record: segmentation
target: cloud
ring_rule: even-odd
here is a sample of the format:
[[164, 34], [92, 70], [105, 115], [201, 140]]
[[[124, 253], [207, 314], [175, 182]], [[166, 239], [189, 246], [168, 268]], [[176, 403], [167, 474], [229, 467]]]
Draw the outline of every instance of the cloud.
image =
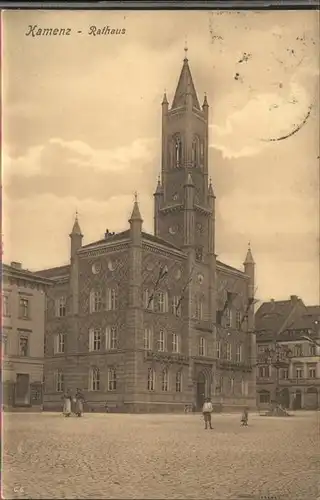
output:
[[303, 121], [312, 101], [304, 88], [294, 78], [290, 83], [290, 89], [287, 96], [280, 92], [263, 93], [252, 98], [240, 109], [234, 112], [229, 115], [224, 126], [213, 124], [211, 126], [211, 146], [216, 148], [222, 151], [224, 157], [229, 158], [238, 158], [244, 156], [254, 156], [261, 152], [270, 145], [262, 140], [266, 140], [276, 138], [290, 132], [294, 127], [299, 125]]
[[[24, 200], [12, 200], [5, 196], [3, 201], [4, 209], [3, 223], [4, 239], [4, 261], [16, 260], [22, 261], [27, 268], [35, 268], [48, 267], [52, 265], [59, 265], [69, 260], [69, 234], [71, 230], [76, 210], [78, 210], [81, 229], [84, 235], [84, 244], [101, 239], [106, 229], [118, 232], [129, 228], [129, 219], [132, 211], [134, 199], [133, 194], [125, 195], [115, 194], [107, 200], [101, 201], [85, 199], [79, 203], [79, 199], [73, 196], [62, 198], [57, 197], [51, 194], [42, 194], [32, 199]], [[151, 232], [153, 223], [153, 202], [149, 195], [141, 194], [139, 200], [141, 214], [144, 220], [143, 226], [145, 230]], [[23, 253], [21, 249], [21, 241], [23, 241]]]
[[[60, 138], [55, 138], [50, 140], [43, 145], [29, 148], [24, 156], [12, 159], [5, 150], [3, 154], [3, 180], [5, 192], [13, 198], [18, 199], [28, 198], [45, 193], [52, 194], [58, 197], [69, 197], [71, 193], [79, 200], [90, 198], [101, 200], [108, 199], [116, 191], [119, 195], [128, 193], [136, 190], [140, 191], [153, 190], [156, 183], [155, 160], [157, 141], [153, 139], [138, 139], [124, 147], [120, 146], [112, 149], [95, 149], [82, 141], [66, 141]], [[148, 184], [154, 180], [153, 185]], [[147, 169], [149, 174], [145, 176]]]

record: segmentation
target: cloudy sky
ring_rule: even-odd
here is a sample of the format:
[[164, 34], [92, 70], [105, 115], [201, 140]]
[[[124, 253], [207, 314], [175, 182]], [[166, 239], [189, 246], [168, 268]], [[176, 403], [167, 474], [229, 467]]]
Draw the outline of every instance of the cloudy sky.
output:
[[[5, 12], [3, 18], [3, 145], [4, 261], [21, 261], [25, 268], [34, 269], [62, 265], [69, 260], [69, 233], [77, 209], [85, 243], [101, 238], [106, 228], [115, 231], [126, 229], [133, 202], [133, 191], [138, 190], [145, 231], [153, 231], [153, 195], [160, 166], [161, 100], [165, 88], [171, 101], [182, 65], [186, 37], [190, 66], [201, 103], [206, 91], [210, 107], [210, 168], [217, 199], [217, 251], [219, 259], [240, 268], [250, 239], [257, 267], [257, 295], [262, 300], [285, 298], [296, 293], [308, 304], [319, 304], [319, 19], [316, 12], [130, 12], [47, 12]], [[26, 36], [29, 24], [42, 28], [71, 28], [71, 36]], [[93, 36], [88, 34], [90, 26], [126, 29], [126, 35]], [[289, 138], [276, 140], [298, 130]]]

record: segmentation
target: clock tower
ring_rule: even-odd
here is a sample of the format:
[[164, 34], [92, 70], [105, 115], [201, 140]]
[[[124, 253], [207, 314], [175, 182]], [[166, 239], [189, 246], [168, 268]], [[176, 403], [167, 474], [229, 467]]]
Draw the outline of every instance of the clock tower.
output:
[[207, 262], [207, 256], [214, 253], [214, 221], [215, 199], [211, 183], [208, 186], [208, 112], [209, 108], [206, 95], [202, 106], [200, 106], [190, 70], [186, 48], [186, 52], [180, 76], [171, 107], [170, 107], [165, 93], [162, 103], [162, 165], [161, 174], [154, 197], [154, 231], [156, 235], [174, 244], [180, 248], [193, 248], [195, 252], [195, 260]]

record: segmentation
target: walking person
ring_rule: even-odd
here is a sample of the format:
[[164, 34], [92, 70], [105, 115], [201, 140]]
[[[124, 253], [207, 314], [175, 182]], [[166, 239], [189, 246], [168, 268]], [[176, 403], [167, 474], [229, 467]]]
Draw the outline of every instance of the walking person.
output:
[[241, 425], [244, 426], [248, 426], [248, 409], [249, 408], [245, 407], [242, 414], [241, 421]]
[[71, 395], [67, 392], [66, 392], [63, 397], [64, 404], [63, 405], [63, 415], [66, 417], [70, 417], [71, 413], [71, 405], [72, 399]]
[[202, 408], [203, 418], [204, 416], [205, 429], [207, 429], [209, 423], [210, 429], [213, 429], [211, 421], [211, 415], [213, 410], [213, 406], [211, 401], [210, 398], [206, 398]]
[[83, 409], [84, 397], [80, 389], [77, 388], [75, 396], [75, 413], [78, 417], [82, 417], [83, 413]]

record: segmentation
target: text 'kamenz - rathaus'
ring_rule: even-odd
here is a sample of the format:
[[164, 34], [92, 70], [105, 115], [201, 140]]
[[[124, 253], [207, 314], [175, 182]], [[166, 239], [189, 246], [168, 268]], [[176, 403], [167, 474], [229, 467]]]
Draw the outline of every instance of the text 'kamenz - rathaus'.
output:
[[107, 232], [104, 239], [82, 246], [83, 237], [77, 216], [70, 236], [71, 242], [70, 265], [39, 271], [40, 276], [54, 279], [55, 285], [48, 291], [46, 336], [44, 409], [60, 409], [62, 392], [81, 389], [89, 406], [96, 410], [105, 402], [121, 411], [180, 411], [188, 403], [200, 408], [206, 395], [211, 397], [214, 404], [223, 404], [224, 408], [247, 405], [252, 408], [256, 405], [255, 380], [256, 349], [254, 329], [254, 261], [249, 247], [244, 264], [244, 272], [218, 261], [215, 252], [215, 194], [208, 172], [208, 144], [209, 108], [206, 96], [200, 107], [186, 55], [171, 107], [165, 94], [162, 103], [162, 170], [154, 196], [154, 235], [143, 232], [143, 222], [136, 198], [127, 230], [116, 234]]

